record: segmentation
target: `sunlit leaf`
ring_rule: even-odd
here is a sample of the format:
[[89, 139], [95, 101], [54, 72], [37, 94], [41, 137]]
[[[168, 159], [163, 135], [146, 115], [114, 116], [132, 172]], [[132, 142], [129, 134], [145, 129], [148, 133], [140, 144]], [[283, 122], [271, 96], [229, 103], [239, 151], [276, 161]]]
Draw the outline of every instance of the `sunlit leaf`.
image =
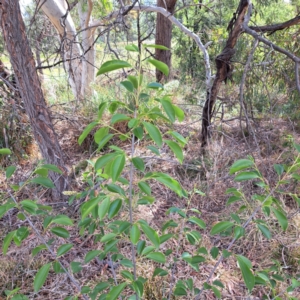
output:
[[110, 60], [112, 61], [108, 61], [103, 64], [102, 65], [98, 71], [97, 74], [97, 76], [119, 69], [124, 68], [131, 67], [131, 66], [128, 62], [120, 60]]

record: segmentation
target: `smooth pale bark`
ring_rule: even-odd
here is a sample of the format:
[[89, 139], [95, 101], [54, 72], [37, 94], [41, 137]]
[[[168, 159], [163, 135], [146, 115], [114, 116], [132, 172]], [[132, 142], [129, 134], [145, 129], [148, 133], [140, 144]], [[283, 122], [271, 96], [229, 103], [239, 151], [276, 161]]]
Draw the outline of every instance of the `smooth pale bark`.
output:
[[[158, 13], [157, 15], [156, 28], [155, 44], [165, 46], [170, 49], [171, 48], [172, 30], [172, 25], [171, 21], [162, 14]], [[155, 49], [155, 55], [156, 59], [163, 62], [168, 65], [169, 69], [171, 68], [171, 51], [167, 50]], [[157, 0], [157, 6], [166, 9], [169, 13], [173, 14], [177, 0]], [[156, 69], [156, 80], [159, 82], [165, 79], [169, 79], [160, 71]]]
[[91, 12], [93, 7], [92, 0], [88, 0], [88, 4], [85, 0], [81, 0], [78, 4], [78, 10], [80, 25], [82, 29], [80, 33], [82, 42], [81, 43], [82, 48], [84, 54], [82, 62], [81, 92], [81, 96], [86, 97], [92, 95], [92, 90], [90, 84], [94, 81], [95, 77], [95, 50], [94, 46], [95, 28], [89, 27], [91, 20]]
[[62, 44], [62, 55], [65, 62], [65, 68], [68, 74], [68, 80], [71, 87], [73, 93], [76, 98], [81, 98], [81, 82], [82, 66], [80, 58], [82, 52], [78, 43], [77, 36], [77, 32], [74, 23], [70, 14], [68, 11], [68, 6], [65, 0], [49, 0], [45, 1], [41, 0], [36, 0], [45, 14], [49, 19], [59, 33]]
[[[34, 58], [26, 34], [25, 25], [21, 15], [19, 0], [0, 0], [0, 20], [4, 41], [10, 57], [11, 64], [13, 68], [17, 83], [18, 88], [24, 104], [26, 112], [29, 117], [36, 142], [39, 146], [42, 155], [46, 162], [58, 166], [66, 175], [66, 169], [64, 163], [63, 155], [51, 122], [51, 117], [46, 104], [41, 87], [38, 75], [36, 70]], [[66, 176], [51, 172], [50, 176], [56, 187], [53, 191], [54, 198], [58, 199], [67, 186], [67, 180]]]

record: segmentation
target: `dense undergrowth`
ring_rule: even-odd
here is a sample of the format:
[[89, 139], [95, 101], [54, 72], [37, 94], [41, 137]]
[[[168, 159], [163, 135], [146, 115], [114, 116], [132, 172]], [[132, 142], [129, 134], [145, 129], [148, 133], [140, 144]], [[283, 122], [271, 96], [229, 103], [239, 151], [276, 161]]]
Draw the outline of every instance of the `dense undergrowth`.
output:
[[[0, 296], [9, 299], [227, 299], [254, 297], [258, 299], [299, 299], [299, 207], [298, 188], [300, 160], [299, 136], [288, 122], [273, 119], [253, 124], [254, 132], [240, 121], [222, 122], [215, 120], [212, 139], [205, 152], [201, 152], [199, 137], [199, 119], [193, 115], [195, 109], [191, 110], [182, 105], [180, 90], [172, 97], [161, 84], [154, 82], [145, 83], [138, 67], [136, 74], [128, 76], [121, 84], [122, 98], [117, 100], [104, 98], [95, 105], [94, 121], [89, 118], [83, 109], [81, 121], [71, 117], [72, 112], [53, 109], [53, 115], [57, 117], [56, 130], [65, 138], [62, 144], [67, 155], [71, 183], [70, 190], [63, 192], [68, 201], [52, 203], [48, 190], [54, 187], [48, 176], [48, 171], [61, 172], [57, 167], [33, 158], [26, 168], [14, 164], [10, 149], [0, 149], [2, 157], [7, 154], [1, 175], [2, 186], [0, 208], [2, 253], [0, 257]], [[106, 63], [99, 69], [99, 75], [130, 66], [127, 62], [114, 60]], [[157, 60], [147, 61], [167, 73], [169, 69]], [[139, 52], [133, 44], [127, 51]], [[84, 128], [77, 129], [84, 122]]]

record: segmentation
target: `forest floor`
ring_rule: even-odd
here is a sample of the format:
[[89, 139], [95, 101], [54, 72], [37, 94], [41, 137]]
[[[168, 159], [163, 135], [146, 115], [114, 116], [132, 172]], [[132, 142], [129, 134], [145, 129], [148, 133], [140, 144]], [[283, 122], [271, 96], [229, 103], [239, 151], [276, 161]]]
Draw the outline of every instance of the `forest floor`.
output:
[[[189, 141], [184, 149], [184, 164], [178, 163], [167, 148], [161, 148], [162, 156], [156, 159], [142, 143], [136, 145], [136, 155], [144, 158], [147, 170], [165, 172], [180, 182], [184, 189], [191, 192], [188, 198], [181, 198], [173, 192], [157, 182], [151, 183], [152, 193], [156, 200], [152, 205], [140, 206], [134, 211], [134, 220], [144, 219], [157, 230], [171, 217], [165, 213], [172, 207], [184, 209], [198, 209], [201, 213], [200, 217], [206, 224], [206, 229], [201, 229], [201, 241], [199, 246], [208, 249], [216, 247], [221, 251], [227, 249], [232, 239], [232, 235], [211, 235], [210, 230], [217, 222], [230, 219], [230, 214], [238, 212], [241, 206], [240, 201], [226, 206], [229, 195], [225, 193], [228, 188], [234, 187], [244, 191], [248, 207], [238, 214], [243, 222], [251, 215], [257, 204], [253, 199], [253, 195], [262, 193], [262, 189], [254, 185], [253, 181], [235, 182], [233, 175], [229, 175], [229, 169], [235, 161], [251, 155], [262, 174], [272, 188], [279, 179], [272, 165], [276, 164], [290, 164], [296, 155], [296, 150], [292, 147], [293, 142], [300, 144], [300, 135], [294, 128], [292, 123], [277, 118], [271, 120], [252, 123], [254, 136], [247, 131], [244, 124], [242, 130], [238, 120], [216, 125], [213, 136], [205, 152], [201, 151], [199, 136], [200, 122], [189, 116], [185, 122], [176, 124], [174, 129]], [[152, 278], [151, 274], [159, 264], [145, 259], [138, 260], [136, 273], [148, 279], [144, 292], [144, 300], [158, 300], [168, 296], [170, 282], [192, 278], [195, 287], [201, 288], [208, 278], [221, 281], [224, 286], [221, 290], [221, 299], [263, 299], [263, 294], [272, 299], [274, 295], [280, 295], [281, 299], [300, 299], [300, 289], [296, 288], [291, 294], [285, 292], [291, 281], [286, 277], [299, 278], [300, 270], [300, 244], [299, 231], [300, 221], [299, 208], [290, 196], [279, 195], [288, 217], [289, 225], [288, 230], [283, 231], [275, 219], [270, 218], [269, 222], [272, 238], [268, 239], [257, 230], [254, 221], [246, 228], [246, 236], [236, 241], [230, 249], [232, 253], [243, 255], [252, 262], [253, 270], [269, 270], [275, 264], [273, 273], [285, 279], [277, 278], [275, 287], [256, 285], [250, 296], [243, 280], [234, 255], [223, 260], [209, 278], [211, 273], [220, 255], [215, 258], [208, 254], [205, 262], [199, 265], [199, 273], [182, 260], [178, 261], [170, 276]], [[54, 274], [53, 270], [39, 293], [33, 293], [33, 280], [37, 270], [44, 264], [54, 259], [46, 250], [33, 257], [32, 250], [42, 243], [31, 229], [30, 235], [22, 243], [21, 247], [11, 244], [6, 255], [0, 255], [0, 299], [7, 299], [4, 292], [19, 287], [19, 291], [31, 299], [61, 299], [74, 294], [74, 287], [69, 281], [65, 274]], [[90, 171], [85, 162], [86, 158], [94, 160], [106, 152], [96, 153], [91, 136], [80, 147], [78, 144], [78, 138], [85, 126], [92, 121], [87, 118], [76, 118], [71, 114], [62, 114], [56, 111], [52, 114], [57, 122], [55, 128], [70, 171], [71, 191], [81, 192], [86, 186], [82, 173]], [[53, 213], [67, 215], [77, 223], [80, 219], [79, 205], [86, 199], [75, 200], [71, 206], [63, 202], [53, 203], [47, 191], [40, 187], [32, 189], [26, 186], [16, 197], [17, 201], [28, 199], [37, 199], [40, 204], [53, 206]], [[73, 275], [81, 286], [93, 286], [99, 282], [113, 279], [115, 272], [118, 281], [120, 277], [118, 268], [112, 271], [106, 263], [95, 260], [83, 265], [82, 271]], [[101, 243], [94, 243], [92, 236], [80, 236], [77, 226], [68, 228], [71, 234], [67, 241], [75, 246], [61, 260], [66, 265], [73, 261], [82, 262], [86, 253], [91, 250], [101, 249]], [[17, 170], [9, 182], [5, 183], [4, 177], [0, 178], [5, 192], [10, 185], [25, 181], [30, 175], [40, 158], [37, 147], [34, 143], [27, 147], [28, 158], [18, 162]], [[7, 233], [27, 224], [18, 218], [17, 210], [13, 209], [0, 220], [0, 245]], [[181, 232], [178, 239], [171, 239], [162, 245], [162, 250], [171, 249], [175, 252], [195, 252], [195, 246], [189, 244]], [[130, 142], [123, 142], [115, 138], [110, 142], [130, 154]], [[130, 259], [130, 243], [125, 242], [118, 246], [122, 255]], [[212, 290], [207, 289], [202, 294], [201, 299], [217, 299]], [[40, 218], [32, 217], [35, 226], [42, 233], [42, 224]], [[290, 193], [299, 194], [299, 188], [296, 184], [288, 187]], [[170, 299], [195, 299], [191, 294]], [[60, 239], [51, 246], [55, 248], [66, 242]], [[179, 215], [172, 215], [172, 220], [181, 222]], [[128, 220], [127, 211], [122, 211], [121, 217]], [[47, 232], [42, 235], [47, 240], [51, 238], [51, 234]], [[258, 217], [264, 218], [263, 214], [259, 212]], [[161, 125], [161, 132], [166, 129]]]

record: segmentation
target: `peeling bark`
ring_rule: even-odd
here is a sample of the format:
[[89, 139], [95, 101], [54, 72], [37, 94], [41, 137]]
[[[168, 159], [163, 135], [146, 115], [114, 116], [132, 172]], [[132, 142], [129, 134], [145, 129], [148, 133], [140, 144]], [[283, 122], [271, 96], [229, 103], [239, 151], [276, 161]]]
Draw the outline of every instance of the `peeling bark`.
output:
[[[22, 18], [19, 4], [19, 0], [0, 0], [0, 22], [6, 47], [9, 53], [11, 62], [15, 75], [20, 94], [24, 103], [26, 112], [29, 117], [36, 142], [38, 143], [41, 153], [46, 162], [58, 166], [65, 175], [66, 171], [64, 163], [63, 155], [53, 128], [50, 114], [47, 108], [35, 66], [34, 58], [26, 34], [25, 25]], [[56, 200], [61, 196], [61, 192], [67, 188], [67, 180], [66, 176], [51, 172], [50, 177], [56, 186], [53, 190], [53, 196]]]

